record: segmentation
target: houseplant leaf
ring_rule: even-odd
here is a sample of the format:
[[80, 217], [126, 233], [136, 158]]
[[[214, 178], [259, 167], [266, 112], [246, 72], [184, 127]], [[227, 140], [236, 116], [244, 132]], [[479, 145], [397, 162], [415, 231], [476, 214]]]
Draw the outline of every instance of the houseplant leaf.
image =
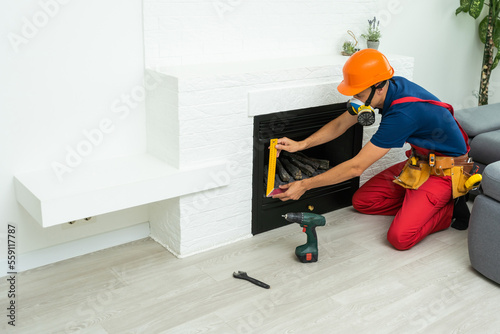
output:
[[478, 18], [483, 8], [484, 4], [484, 0], [471, 0], [470, 5], [469, 11], [469, 15], [476, 19]]
[[493, 40], [495, 47], [499, 48], [500, 44], [500, 21], [497, 20], [495, 24], [495, 26], [493, 32]]
[[[478, 105], [484, 105], [488, 104], [488, 88], [492, 70], [497, 66], [500, 61], [499, 49], [500, 47], [500, 17], [498, 16], [500, 11], [500, 0], [489, 0], [486, 4], [489, 8], [486, 17], [482, 18], [479, 26], [478, 33], [480, 40], [484, 45], [483, 56], [483, 65], [481, 68], [481, 77], [478, 101]], [[460, 7], [456, 9], [455, 14], [457, 15], [462, 12], [469, 13], [470, 16], [476, 19], [480, 16], [485, 4], [485, 0], [460, 0]], [[497, 54], [493, 57], [495, 47], [497, 50]], [[486, 38], [490, 36], [491, 41]], [[489, 26], [488, 22], [491, 22], [491, 26]]]
[[[485, 43], [486, 39], [488, 22], [488, 18], [486, 15], [481, 21], [479, 25], [478, 31], [480, 39], [482, 43]], [[493, 39], [494, 45], [498, 48], [500, 45], [500, 21], [497, 20], [494, 27], [493, 32]]]
[[500, 58], [500, 52], [497, 52], [497, 53], [493, 61], [493, 62], [491, 70], [495, 69], [499, 62]]
[[467, 13], [469, 10], [471, 3], [472, 0], [460, 0], [460, 7], [458, 7], [455, 14], [457, 15], [461, 12]]
[[482, 43], [484, 44], [486, 40], [487, 31], [488, 23], [488, 15], [481, 20], [481, 21], [478, 28], [479, 37]]
[[466, 7], [468, 12], [469, 9], [472, 1], [473, 0], [460, 0], [460, 6], [462, 7]]

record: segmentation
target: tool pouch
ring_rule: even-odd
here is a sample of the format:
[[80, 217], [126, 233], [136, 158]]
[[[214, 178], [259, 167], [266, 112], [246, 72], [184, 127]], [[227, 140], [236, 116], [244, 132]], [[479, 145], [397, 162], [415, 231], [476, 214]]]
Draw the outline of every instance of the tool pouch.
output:
[[452, 187], [453, 199], [467, 194], [470, 190], [464, 185], [471, 176], [470, 173], [473, 167], [474, 163], [467, 158], [437, 157], [435, 165], [431, 168], [426, 160], [418, 160], [415, 165], [411, 163], [412, 157], [411, 155], [397, 178], [393, 182], [407, 189], [418, 189], [431, 175], [443, 177], [446, 176], [450, 176], [452, 181]]
[[462, 158], [440, 157], [441, 159], [437, 160], [436, 165], [431, 171], [431, 175], [440, 176], [450, 176], [452, 181], [452, 191], [454, 199], [461, 196], [466, 195], [469, 191], [465, 185], [466, 181], [471, 177], [470, 173], [473, 167], [474, 163], [469, 161], [467, 158]]
[[393, 182], [405, 188], [410, 189], [418, 189], [422, 184], [426, 182], [429, 177], [431, 173], [431, 167], [425, 162], [421, 161], [417, 161], [416, 165], [411, 165], [411, 157], [406, 163], [401, 172], [399, 176], [397, 176]]
[[449, 176], [451, 175], [449, 169], [450, 169], [455, 165], [454, 158], [452, 157], [438, 156], [440, 157], [436, 157], [436, 161], [434, 166], [433, 166], [431, 171], [432, 175], [439, 176]]
[[466, 182], [471, 176], [470, 172], [473, 166], [473, 163], [465, 163], [459, 166], [455, 166], [451, 168], [452, 187], [453, 193], [453, 197], [454, 199], [461, 196], [466, 195], [470, 190], [465, 185]]

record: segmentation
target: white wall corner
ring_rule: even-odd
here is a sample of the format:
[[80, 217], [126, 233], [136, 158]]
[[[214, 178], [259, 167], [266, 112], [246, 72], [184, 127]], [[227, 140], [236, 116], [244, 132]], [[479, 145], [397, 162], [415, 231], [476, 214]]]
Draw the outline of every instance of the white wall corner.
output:
[[147, 152], [152, 155], [168, 163], [175, 168], [179, 168], [179, 123], [178, 110], [179, 106], [178, 95], [178, 83], [176, 78], [150, 70], [146, 70], [146, 79], [153, 78], [153, 83], [146, 91], [146, 123], [147, 145]]
[[168, 250], [178, 258], [181, 253], [181, 231], [180, 220], [179, 197], [149, 204], [150, 237]]

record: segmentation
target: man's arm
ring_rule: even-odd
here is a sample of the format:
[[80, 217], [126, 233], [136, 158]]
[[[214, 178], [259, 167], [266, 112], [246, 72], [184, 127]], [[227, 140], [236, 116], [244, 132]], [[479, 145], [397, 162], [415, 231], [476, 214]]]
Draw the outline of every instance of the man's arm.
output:
[[353, 116], [346, 111], [343, 114], [331, 121], [307, 138], [298, 142], [285, 137], [278, 140], [278, 144], [276, 146], [278, 153], [282, 150], [293, 152], [301, 151], [330, 141], [340, 136], [349, 128], [357, 122], [357, 116]]
[[273, 196], [273, 198], [277, 198], [283, 201], [290, 200], [298, 200], [307, 190], [319, 187], [341, 183], [342, 182], [361, 175], [365, 170], [375, 162], [384, 156], [390, 149], [381, 148], [374, 145], [369, 141], [356, 156], [351, 159], [344, 162], [317, 176], [280, 186], [281, 189], [286, 189], [286, 192]]

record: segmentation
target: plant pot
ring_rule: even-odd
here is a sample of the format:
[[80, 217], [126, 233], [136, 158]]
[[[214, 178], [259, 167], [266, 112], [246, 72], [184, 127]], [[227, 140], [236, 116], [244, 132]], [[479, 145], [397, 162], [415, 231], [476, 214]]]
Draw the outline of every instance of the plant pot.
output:
[[378, 50], [378, 49], [380, 42], [381, 41], [369, 41], [368, 39], [367, 43], [367, 47], [373, 49]]

